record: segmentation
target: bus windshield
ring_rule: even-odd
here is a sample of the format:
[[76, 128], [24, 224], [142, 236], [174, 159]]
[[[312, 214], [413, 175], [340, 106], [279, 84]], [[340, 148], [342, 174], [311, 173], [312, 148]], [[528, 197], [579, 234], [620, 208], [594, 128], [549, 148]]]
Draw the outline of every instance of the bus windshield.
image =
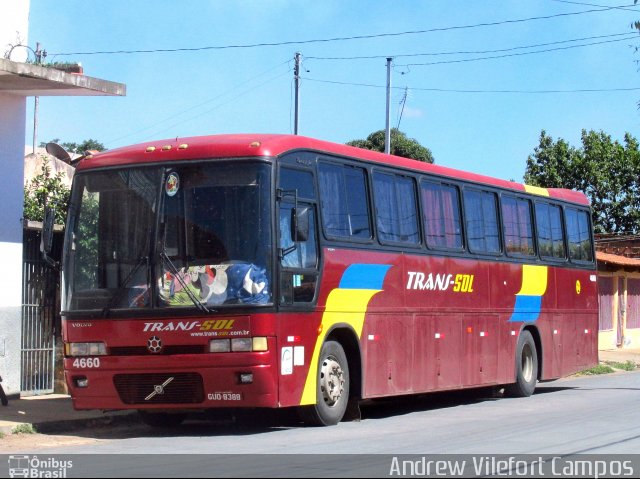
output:
[[78, 174], [74, 187], [67, 231], [63, 277], [63, 311], [102, 311], [106, 317], [112, 310], [126, 309], [197, 308], [204, 311], [226, 305], [271, 303], [271, 260], [272, 256], [270, 166], [262, 163], [216, 161], [209, 162], [103, 170]]

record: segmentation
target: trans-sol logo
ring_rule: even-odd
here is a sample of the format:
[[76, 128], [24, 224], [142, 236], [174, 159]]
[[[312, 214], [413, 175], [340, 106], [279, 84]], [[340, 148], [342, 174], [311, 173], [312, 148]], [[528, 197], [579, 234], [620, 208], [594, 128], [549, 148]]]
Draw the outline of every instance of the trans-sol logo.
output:
[[8, 459], [9, 471], [9, 476], [12, 478], [20, 477], [31, 478], [67, 478], [69, 469], [73, 468], [73, 461], [69, 460], [60, 460], [52, 457], [42, 458], [38, 458], [38, 456], [18, 455], [10, 455]]
[[408, 278], [406, 286], [406, 290], [446, 291], [450, 290], [456, 293], [474, 293], [474, 274], [468, 274], [429, 273], [407, 271]]
[[232, 329], [235, 321], [231, 319], [219, 319], [215, 320], [209, 320], [202, 322], [198, 321], [174, 322], [145, 322], [143, 331], [146, 332], [173, 331], [205, 331], [228, 330]]

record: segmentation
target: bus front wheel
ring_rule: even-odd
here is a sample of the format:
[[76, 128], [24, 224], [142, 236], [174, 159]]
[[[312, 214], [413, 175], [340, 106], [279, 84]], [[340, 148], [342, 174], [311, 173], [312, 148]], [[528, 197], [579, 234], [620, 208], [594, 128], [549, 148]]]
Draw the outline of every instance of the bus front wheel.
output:
[[512, 397], [528, 397], [532, 395], [535, 389], [537, 383], [538, 369], [538, 360], [535, 342], [530, 332], [525, 330], [520, 335], [516, 349], [516, 382], [505, 387], [505, 394]]
[[341, 344], [335, 341], [326, 341], [322, 347], [319, 359], [316, 386], [316, 405], [301, 408], [302, 418], [306, 423], [323, 426], [335, 425], [341, 421], [345, 413], [349, 398], [349, 371], [347, 357]]

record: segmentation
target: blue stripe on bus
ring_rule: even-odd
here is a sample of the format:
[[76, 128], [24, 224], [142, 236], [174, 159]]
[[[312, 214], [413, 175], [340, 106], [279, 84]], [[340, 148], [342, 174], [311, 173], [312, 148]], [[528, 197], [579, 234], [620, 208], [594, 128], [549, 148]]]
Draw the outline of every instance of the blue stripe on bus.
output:
[[516, 295], [516, 300], [513, 313], [510, 319], [511, 322], [515, 322], [536, 321], [540, 315], [542, 299], [542, 296], [536, 296]]
[[382, 290], [382, 286], [386, 275], [392, 265], [374, 264], [351, 264], [344, 272], [339, 285], [339, 289], [359, 289]]

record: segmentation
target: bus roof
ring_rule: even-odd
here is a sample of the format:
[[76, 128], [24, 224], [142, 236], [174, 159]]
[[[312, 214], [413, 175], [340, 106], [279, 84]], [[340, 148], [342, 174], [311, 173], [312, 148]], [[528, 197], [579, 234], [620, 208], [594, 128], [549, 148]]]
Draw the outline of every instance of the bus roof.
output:
[[518, 183], [396, 156], [297, 135], [263, 134], [235, 134], [177, 138], [144, 143], [110, 150], [90, 156], [80, 162], [78, 170], [102, 167], [194, 159], [219, 158], [276, 157], [290, 151], [301, 150], [310, 150], [331, 155], [338, 155], [385, 165], [403, 168], [466, 181], [546, 196], [584, 205], [590, 204], [587, 198], [583, 193], [565, 189], [550, 189], [534, 187]]

